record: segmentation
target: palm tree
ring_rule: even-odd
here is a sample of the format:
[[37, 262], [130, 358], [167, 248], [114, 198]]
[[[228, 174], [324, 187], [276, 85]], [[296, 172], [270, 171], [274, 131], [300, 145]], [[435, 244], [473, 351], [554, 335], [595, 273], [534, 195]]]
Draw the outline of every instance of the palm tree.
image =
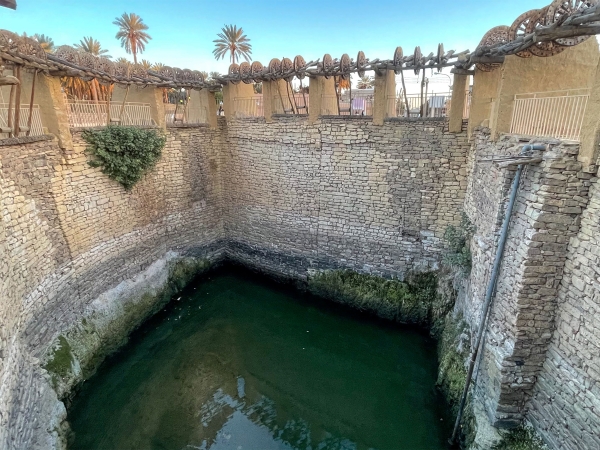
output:
[[215, 80], [219, 77], [221, 77], [221, 74], [219, 72], [213, 71], [209, 73], [209, 79], [211, 80]]
[[373, 77], [369, 76], [364, 76], [359, 79], [359, 80], [357, 84], [357, 88], [360, 89], [367, 89], [372, 88], [374, 84], [374, 80]]
[[215, 44], [214, 55], [217, 60], [222, 59], [226, 56], [229, 51], [230, 54], [231, 63], [235, 63], [241, 56], [247, 61], [251, 60], [250, 54], [252, 53], [252, 46], [249, 39], [243, 33], [243, 29], [233, 25], [226, 25], [221, 29], [222, 33], [218, 33], [219, 39], [213, 41]]
[[144, 69], [148, 70], [152, 68], [153, 66], [153, 64], [149, 61], [143, 58], [140, 64]]
[[123, 13], [121, 17], [117, 17], [113, 23], [119, 27], [119, 30], [115, 37], [121, 41], [121, 45], [128, 54], [133, 54], [134, 62], [137, 65], [137, 54], [141, 53], [145, 50], [145, 46], [152, 37], [144, 31], [149, 29], [141, 17], [133, 13]]
[[92, 55], [100, 57], [101, 56], [107, 58], [112, 58], [111, 56], [106, 54], [109, 51], [101, 48], [100, 42], [96, 40], [92, 36], [88, 37], [84, 37], [79, 44], [74, 44], [74, 47], [79, 50], [87, 53], [91, 53]]
[[40, 45], [43, 50], [47, 53], [53, 53], [55, 45], [53, 39], [43, 34], [39, 34], [35, 33], [33, 37]]
[[127, 58], [121, 57], [120, 57], [116, 59], [115, 62], [116, 63], [130, 64], [130, 62]]

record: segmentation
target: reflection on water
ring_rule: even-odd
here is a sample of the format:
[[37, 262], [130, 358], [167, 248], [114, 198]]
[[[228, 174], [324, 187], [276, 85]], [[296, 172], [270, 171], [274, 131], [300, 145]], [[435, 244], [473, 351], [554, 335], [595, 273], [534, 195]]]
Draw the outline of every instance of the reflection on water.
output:
[[321, 305], [297, 293], [229, 271], [197, 283], [134, 334], [128, 345], [104, 365], [96, 376], [84, 385], [68, 414], [75, 436], [69, 448], [86, 450], [107, 449], [298, 450], [445, 449], [446, 421], [434, 389], [436, 367], [434, 345], [428, 338], [412, 330], [400, 330], [386, 324], [365, 319], [329, 304]]

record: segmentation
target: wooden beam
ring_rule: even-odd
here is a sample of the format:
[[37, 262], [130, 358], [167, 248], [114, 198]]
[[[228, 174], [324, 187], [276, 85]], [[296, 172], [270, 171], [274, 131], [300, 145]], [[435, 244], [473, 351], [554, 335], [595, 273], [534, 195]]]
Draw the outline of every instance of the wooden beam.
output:
[[475, 72], [474, 70], [469, 70], [456, 67], [457, 68], [453, 68], [451, 71], [452, 74], [461, 75], [468, 75], [472, 76], [476, 73]]

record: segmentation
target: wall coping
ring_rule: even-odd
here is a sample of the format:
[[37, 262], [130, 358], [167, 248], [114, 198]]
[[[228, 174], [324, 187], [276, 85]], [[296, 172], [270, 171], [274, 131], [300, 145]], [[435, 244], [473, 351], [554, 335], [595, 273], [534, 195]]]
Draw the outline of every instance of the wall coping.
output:
[[168, 128], [206, 128], [210, 126], [208, 123], [203, 123], [191, 124], [187, 123], [175, 124], [169, 123], [165, 125]]
[[[93, 127], [71, 127], [70, 130], [72, 132], [81, 132], [87, 130], [101, 130], [107, 128], [107, 126], [95, 126]], [[160, 129], [160, 127], [156, 126], [134, 126], [135, 128], [148, 129]], [[116, 126], [118, 125], [113, 125]]]
[[9, 146], [30, 143], [55, 139], [53, 135], [45, 135], [35, 136], [26, 136], [0, 139], [0, 146]]

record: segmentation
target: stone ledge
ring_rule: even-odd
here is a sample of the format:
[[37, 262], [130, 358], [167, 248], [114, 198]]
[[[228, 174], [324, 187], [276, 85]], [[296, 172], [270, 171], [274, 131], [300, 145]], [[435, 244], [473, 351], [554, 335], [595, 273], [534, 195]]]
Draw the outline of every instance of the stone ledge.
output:
[[29, 143], [52, 140], [55, 137], [52, 135], [42, 135], [40, 136], [28, 136], [0, 139], [0, 146], [9, 146]]
[[183, 123], [179, 124], [167, 123], [166, 126], [168, 128], [208, 128], [210, 125], [207, 123]]
[[393, 118], [388, 118], [384, 119], [384, 122], [431, 122], [442, 123], [447, 121], [448, 119], [447, 117], [443, 117], [423, 118], [419, 117], [415, 118], [399, 117], [391, 117]]
[[[81, 132], [87, 130], [101, 130], [107, 128], [106, 124], [105, 126], [81, 127], [71, 127], [70, 129], [71, 133], [76, 132]], [[122, 125], [125, 126], [129, 126], [142, 129], [160, 129], [160, 127], [153, 125], [140, 126], [130, 125]], [[119, 125], [114, 124], [110, 126], [121, 126]]]

